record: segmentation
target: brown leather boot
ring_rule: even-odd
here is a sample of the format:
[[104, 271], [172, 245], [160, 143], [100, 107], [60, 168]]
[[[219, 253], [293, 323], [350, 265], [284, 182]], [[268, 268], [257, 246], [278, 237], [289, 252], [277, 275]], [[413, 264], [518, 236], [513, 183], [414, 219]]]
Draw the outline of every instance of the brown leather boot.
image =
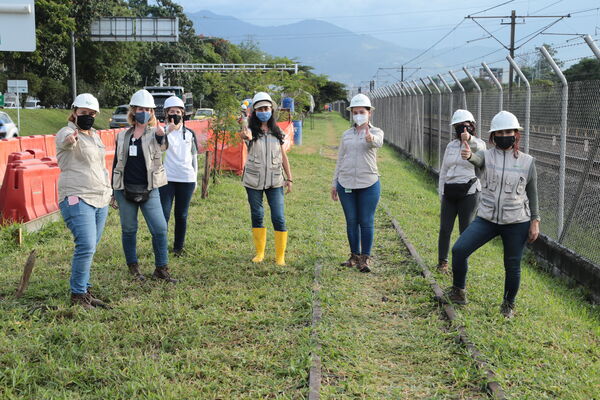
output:
[[348, 260], [340, 264], [340, 266], [342, 266], [352, 268], [356, 267], [356, 264], [357, 266], [359, 260], [358, 257], [360, 257], [356, 254], [352, 253], [351, 254]]
[[108, 309], [112, 309], [111, 308], [108, 304], [97, 298], [92, 294], [89, 288], [88, 287], [87, 297], [91, 305], [95, 307], [99, 307]]
[[449, 266], [447, 261], [440, 261], [436, 267], [437, 271], [440, 273], [445, 274], [449, 274]]
[[84, 308], [85, 309], [93, 309], [94, 307], [90, 302], [87, 293], [83, 294], [79, 293], [71, 293], [71, 304], [74, 305], [78, 305]]
[[436, 300], [440, 301], [441, 303], [446, 304], [452, 303], [454, 304], [463, 305], [467, 304], [466, 293], [465, 289], [461, 289], [452, 285], [451, 287], [445, 290], [442, 298], [436, 296]]
[[161, 279], [171, 283], [176, 283], [179, 281], [178, 280], [171, 277], [167, 266], [162, 266], [164, 267], [156, 267], [154, 272], [153, 274], [153, 278], [157, 279]]
[[130, 263], [132, 264], [127, 264], [129, 269], [130, 274], [136, 279], [140, 281], [144, 281], [146, 279], [144, 275], [140, 272], [138, 263]]
[[371, 272], [370, 265], [371, 257], [368, 255], [364, 255], [364, 254], [358, 256], [358, 263], [357, 267], [360, 272], [367, 273]]

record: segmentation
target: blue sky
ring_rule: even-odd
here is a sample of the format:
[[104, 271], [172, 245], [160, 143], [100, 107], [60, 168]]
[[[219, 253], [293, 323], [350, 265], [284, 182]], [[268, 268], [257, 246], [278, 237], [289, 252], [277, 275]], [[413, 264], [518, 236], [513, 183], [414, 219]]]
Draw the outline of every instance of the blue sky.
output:
[[[285, 1], [278, 0], [246, 1], [220, 0], [212, 3], [194, 0], [177, 0], [188, 13], [206, 9], [218, 14], [229, 15], [256, 25], [271, 26], [292, 23], [304, 19], [321, 19], [357, 33], [368, 34], [404, 47], [425, 49], [432, 45], [459, 23], [463, 21], [457, 29], [437, 45], [435, 49], [453, 49], [449, 54], [448, 67], [465, 62], [479, 63], [473, 60], [486, 54], [473, 52], [474, 47], [485, 47], [498, 52], [485, 56], [487, 61], [500, 65], [507, 52], [503, 50], [500, 43], [492, 38], [472, 20], [464, 20], [465, 16], [502, 4], [507, 0], [483, 0], [463, 1], [435, 0], [422, 1], [412, 0], [319, 0]], [[572, 13], [571, 18], [564, 18], [546, 31], [551, 33], [572, 34], [587, 33], [600, 39], [600, 0], [516, 0], [478, 15], [509, 15], [514, 8], [518, 15], [564, 15]], [[560, 45], [558, 57], [567, 61], [567, 65], [577, 62], [579, 57], [592, 56], [590, 49], [579, 39], [568, 41], [574, 36], [550, 35], [537, 36], [525, 44], [526, 37], [557, 19], [551, 18], [526, 18], [524, 25], [520, 19], [516, 29], [516, 43], [524, 45], [515, 52], [530, 57], [536, 56], [535, 47], [545, 43]], [[479, 23], [498, 38], [506, 46], [510, 36], [509, 25], [501, 25], [501, 19], [477, 19]], [[427, 53], [414, 64], [426, 65]]]

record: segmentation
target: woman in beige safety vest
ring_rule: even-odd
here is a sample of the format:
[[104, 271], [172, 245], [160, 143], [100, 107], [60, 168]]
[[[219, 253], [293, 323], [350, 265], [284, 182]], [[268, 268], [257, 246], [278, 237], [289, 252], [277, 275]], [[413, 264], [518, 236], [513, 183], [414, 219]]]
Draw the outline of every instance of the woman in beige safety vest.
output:
[[114, 191], [114, 197], [111, 205], [119, 210], [122, 234], [122, 245], [130, 274], [137, 280], [146, 280], [139, 269], [137, 250], [138, 212], [141, 210], [151, 234], [156, 269], [151, 277], [173, 283], [178, 282], [170, 276], [168, 268], [167, 225], [161, 204], [158, 188], [167, 184], [167, 178], [162, 161], [162, 156], [168, 145], [164, 130], [157, 122], [154, 111], [155, 107], [153, 96], [142, 88], [131, 97], [128, 121], [133, 126], [118, 133], [112, 184]]
[[243, 184], [246, 188], [251, 214], [253, 237], [256, 253], [253, 262], [263, 262], [266, 243], [266, 229], [263, 224], [264, 211], [262, 194], [266, 195], [270, 207], [272, 223], [275, 231], [276, 264], [285, 266], [285, 253], [287, 242], [287, 232], [284, 213], [284, 186], [287, 190], [286, 194], [292, 191], [292, 175], [287, 155], [282, 146], [284, 141], [283, 133], [276, 123], [274, 112], [276, 105], [268, 94], [264, 92], [258, 92], [252, 100], [252, 112], [247, 122], [244, 118], [241, 133], [241, 138], [246, 141], [248, 148], [248, 158], [244, 167]]
[[516, 117], [508, 111], [501, 111], [491, 120], [490, 142], [496, 146], [488, 150], [472, 153], [467, 142], [461, 152], [461, 157], [483, 170], [481, 197], [476, 218], [461, 235], [453, 247], [452, 256], [453, 286], [446, 291], [444, 301], [449, 300], [457, 304], [466, 304], [466, 295], [465, 291], [468, 257], [476, 250], [497, 236], [501, 236], [504, 250], [505, 283], [501, 313], [508, 319], [514, 315], [514, 303], [520, 284], [521, 257], [526, 243], [535, 241], [538, 237], [540, 219], [538, 209], [537, 176], [534, 157], [519, 151], [520, 131], [522, 130]]
[[91, 266], [97, 245], [102, 235], [106, 220], [111, 193], [108, 172], [105, 165], [105, 146], [93, 126], [96, 114], [100, 111], [98, 101], [93, 95], [86, 93], [77, 96], [73, 103], [68, 125], [60, 130], [56, 136], [57, 161], [61, 170], [58, 183], [59, 207], [65, 223], [72, 233], [75, 241], [75, 250], [72, 258], [70, 283], [72, 304], [80, 305], [85, 308], [108, 307], [105, 303], [93, 296], [90, 291], [90, 276]]

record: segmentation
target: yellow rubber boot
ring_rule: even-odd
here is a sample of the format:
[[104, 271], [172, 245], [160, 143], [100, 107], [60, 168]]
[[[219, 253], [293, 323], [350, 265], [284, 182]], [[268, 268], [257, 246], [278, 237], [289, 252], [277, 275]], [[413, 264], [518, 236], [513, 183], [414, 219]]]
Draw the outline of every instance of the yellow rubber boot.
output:
[[276, 260], [276, 264], [281, 266], [285, 266], [285, 253], [287, 244], [288, 232], [286, 231], [275, 231], [275, 238]]
[[256, 254], [252, 261], [256, 263], [263, 261], [266, 244], [266, 228], [252, 228], [253, 238], [254, 243], [256, 250]]

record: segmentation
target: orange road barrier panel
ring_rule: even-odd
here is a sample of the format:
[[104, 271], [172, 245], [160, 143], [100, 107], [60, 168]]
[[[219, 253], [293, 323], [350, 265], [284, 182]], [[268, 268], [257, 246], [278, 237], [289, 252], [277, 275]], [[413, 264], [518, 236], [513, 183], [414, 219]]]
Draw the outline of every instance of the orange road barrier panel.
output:
[[3, 182], [5, 172], [7, 167], [9, 155], [12, 153], [21, 151], [20, 145], [20, 141], [16, 138], [11, 138], [7, 139], [0, 139], [0, 182]]

